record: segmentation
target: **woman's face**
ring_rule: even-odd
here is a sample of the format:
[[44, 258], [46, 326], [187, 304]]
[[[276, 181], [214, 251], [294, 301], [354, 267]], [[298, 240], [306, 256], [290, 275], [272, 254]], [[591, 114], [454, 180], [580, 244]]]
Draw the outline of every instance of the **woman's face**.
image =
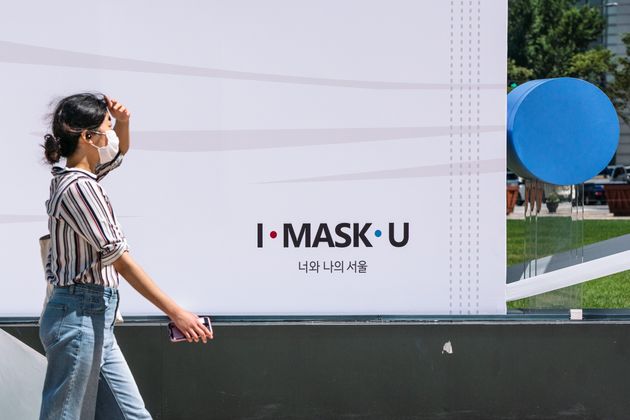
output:
[[95, 146], [102, 147], [107, 145], [107, 138], [105, 132], [112, 129], [112, 120], [111, 116], [108, 111], [105, 117], [101, 124], [97, 129], [90, 131], [85, 132], [87, 137], [88, 132], [91, 136], [91, 139], [90, 139]]
[[106, 146], [108, 142], [105, 132], [113, 128], [111, 116], [108, 111], [99, 128], [92, 130], [84, 130], [81, 136], [82, 142], [82, 146], [88, 159], [88, 161], [92, 167], [95, 167], [100, 161], [99, 153], [97, 148]]

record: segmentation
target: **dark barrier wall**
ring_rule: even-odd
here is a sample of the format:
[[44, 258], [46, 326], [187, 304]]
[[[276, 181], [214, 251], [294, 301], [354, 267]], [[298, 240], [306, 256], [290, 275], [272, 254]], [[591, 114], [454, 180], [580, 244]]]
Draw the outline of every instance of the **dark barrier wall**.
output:
[[[259, 324], [233, 323], [215, 326], [215, 340], [208, 344], [169, 343], [164, 326], [117, 326], [116, 334], [151, 413], [157, 419], [526, 419], [630, 419], [630, 322], [530, 323], [411, 323], [391, 324], [281, 323]], [[3, 328], [41, 352], [37, 326]], [[453, 354], [442, 351], [448, 341], [452, 344]]]

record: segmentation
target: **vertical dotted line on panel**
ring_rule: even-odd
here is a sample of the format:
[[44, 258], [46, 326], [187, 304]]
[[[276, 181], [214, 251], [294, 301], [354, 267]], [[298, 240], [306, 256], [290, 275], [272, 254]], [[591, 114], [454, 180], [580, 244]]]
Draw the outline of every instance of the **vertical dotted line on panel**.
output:
[[453, 87], [454, 79], [454, 64], [453, 60], [454, 52], [454, 0], [450, 0], [450, 30], [449, 47], [450, 51], [449, 62], [449, 78], [450, 82], [449, 87], [449, 314], [453, 314], [453, 185], [453, 181], [454, 126], [453, 114], [454, 96], [454, 91]]
[[466, 292], [466, 313], [470, 316], [472, 308], [471, 284], [472, 278], [472, 256], [474, 252], [472, 244], [472, 182], [472, 160], [473, 120], [472, 122], [473, 110], [472, 97], [473, 91], [473, 0], [468, 0], [468, 34], [467, 38], [468, 50], [468, 73], [467, 94], [468, 98], [467, 107], [467, 142], [466, 165], [466, 181], [467, 187], [466, 194], [467, 212], [466, 231], [467, 259], [466, 263], [467, 267], [466, 274], [467, 287]]
[[476, 217], [476, 221], [475, 266], [475, 288], [476, 314], [480, 313], [479, 304], [480, 304], [479, 297], [480, 269], [479, 265], [480, 263], [480, 205], [481, 201], [480, 194], [480, 133], [481, 101], [481, 94], [480, 90], [481, 80], [481, 0], [477, 0], [477, 13], [476, 18], [477, 27], [476, 48], [477, 52], [476, 63], [476, 137], [476, 152], [475, 156], [476, 168], [476, 191], [475, 195], [476, 199], [475, 205]]
[[460, 34], [459, 41], [459, 96], [459, 133], [458, 140], [459, 146], [458, 165], [459, 169], [458, 174], [459, 186], [457, 194], [459, 199], [459, 213], [458, 228], [459, 250], [458, 254], [459, 264], [459, 292], [458, 296], [459, 304], [459, 315], [463, 314], [463, 273], [464, 275], [463, 265], [463, 202], [462, 198], [464, 194], [463, 187], [463, 139], [464, 135], [463, 131], [464, 127], [464, 44], [464, 17], [465, 13], [464, 4], [464, 0], [460, 0], [460, 19], [459, 30]]

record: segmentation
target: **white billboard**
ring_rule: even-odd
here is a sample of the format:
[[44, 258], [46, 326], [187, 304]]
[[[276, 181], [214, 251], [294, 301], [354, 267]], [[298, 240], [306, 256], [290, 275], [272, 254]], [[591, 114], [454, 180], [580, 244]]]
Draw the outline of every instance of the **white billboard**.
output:
[[[53, 99], [83, 91], [100, 91], [123, 102], [131, 111], [131, 147], [121, 166], [102, 180], [128, 240], [132, 255], [161, 287], [187, 310], [215, 315], [505, 314], [505, 113], [507, 1], [351, 0], [140, 1], [128, 2], [14, 2], [0, 17], [0, 141], [5, 159], [0, 168], [0, 316], [39, 315], [45, 289], [37, 239], [48, 231], [44, 201], [48, 198], [50, 166], [43, 164], [43, 134], [48, 131], [44, 117]], [[161, 313], [123, 281], [121, 285], [122, 315], [155, 315]]]

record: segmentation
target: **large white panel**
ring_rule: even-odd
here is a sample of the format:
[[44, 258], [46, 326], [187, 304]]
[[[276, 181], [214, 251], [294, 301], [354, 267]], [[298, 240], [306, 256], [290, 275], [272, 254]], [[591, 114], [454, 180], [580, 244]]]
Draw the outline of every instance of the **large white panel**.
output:
[[[0, 170], [3, 198], [0, 202], [0, 316], [38, 315], [45, 289], [37, 239], [48, 231], [45, 208], [51, 168], [41, 163], [45, 116], [53, 99], [84, 90], [99, 90], [123, 101], [132, 111], [132, 147], [122, 166], [102, 181], [119, 216], [134, 257], [166, 292], [190, 310], [211, 314], [272, 315], [343, 314], [490, 314], [505, 313], [505, 100], [507, 0], [365, 0], [343, 0], [142, 1], [13, 2], [10, 13], [0, 14], [0, 143], [5, 158]], [[283, 247], [283, 226], [289, 222], [298, 231], [303, 223], [310, 223], [313, 237], [322, 222], [333, 231], [338, 223], [372, 223], [366, 234], [372, 247]], [[160, 313], [123, 281], [121, 307], [123, 315]], [[407, 245], [395, 248], [388, 241], [388, 223], [394, 223], [400, 239], [404, 222], [410, 225]], [[301, 261], [319, 261], [320, 273], [306, 273], [298, 268]], [[321, 269], [332, 261], [343, 261], [346, 271], [330, 273]], [[349, 262], [366, 261], [366, 273], [347, 271]], [[257, 247], [257, 224], [263, 224], [264, 247]]]

